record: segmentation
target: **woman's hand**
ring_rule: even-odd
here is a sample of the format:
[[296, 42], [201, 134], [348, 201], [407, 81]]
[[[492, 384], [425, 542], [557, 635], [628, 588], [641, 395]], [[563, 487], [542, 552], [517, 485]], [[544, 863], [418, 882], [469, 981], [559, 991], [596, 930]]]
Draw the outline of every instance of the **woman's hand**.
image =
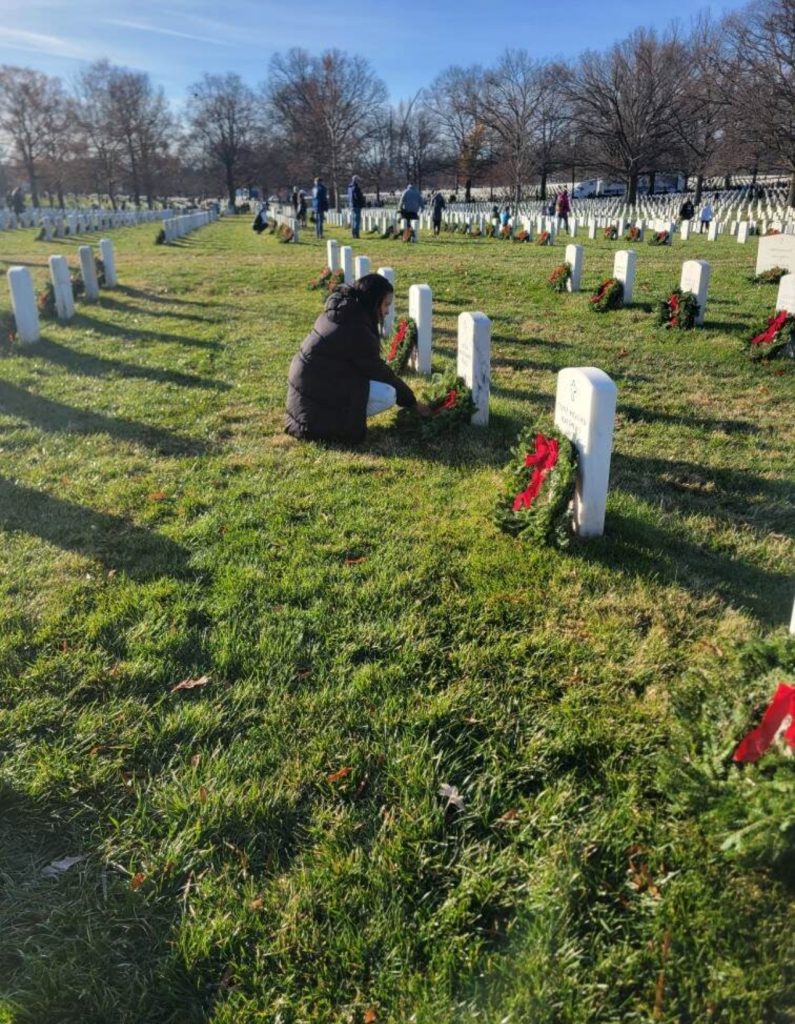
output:
[[432, 415], [432, 410], [430, 406], [422, 402], [417, 401], [415, 408], [418, 414], [423, 418], [430, 418]]

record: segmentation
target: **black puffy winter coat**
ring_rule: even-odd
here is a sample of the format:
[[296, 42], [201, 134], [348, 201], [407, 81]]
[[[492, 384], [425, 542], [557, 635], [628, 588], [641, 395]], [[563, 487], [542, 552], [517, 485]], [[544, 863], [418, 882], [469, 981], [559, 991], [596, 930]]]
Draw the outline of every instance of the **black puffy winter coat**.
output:
[[366, 411], [371, 380], [384, 382], [396, 388], [398, 405], [411, 408], [417, 403], [413, 392], [391, 369], [381, 357], [378, 327], [375, 317], [361, 305], [356, 291], [343, 284], [327, 299], [325, 308], [290, 365], [285, 426], [286, 432], [299, 439], [358, 443], [364, 439], [366, 432]]

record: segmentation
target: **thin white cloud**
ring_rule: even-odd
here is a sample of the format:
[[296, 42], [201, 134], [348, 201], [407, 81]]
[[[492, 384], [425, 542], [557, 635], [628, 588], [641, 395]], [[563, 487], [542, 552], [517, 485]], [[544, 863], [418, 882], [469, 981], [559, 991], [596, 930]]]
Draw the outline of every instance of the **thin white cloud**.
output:
[[90, 53], [82, 46], [75, 43], [64, 37], [17, 29], [0, 26], [0, 43], [14, 49], [44, 53], [55, 56], [77, 59], [86, 59], [90, 57]]
[[202, 36], [177, 30], [160, 27], [149, 22], [143, 22], [109, 18], [105, 18], [103, 23], [111, 25], [162, 35], [217, 45], [225, 46], [230, 45], [230, 41], [214, 36]]

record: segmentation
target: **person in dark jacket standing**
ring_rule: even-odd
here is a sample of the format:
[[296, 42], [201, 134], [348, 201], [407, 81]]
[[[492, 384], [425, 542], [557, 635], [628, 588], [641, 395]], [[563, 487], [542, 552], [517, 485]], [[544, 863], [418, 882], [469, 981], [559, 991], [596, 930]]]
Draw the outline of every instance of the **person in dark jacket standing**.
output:
[[359, 176], [353, 175], [351, 182], [348, 188], [348, 196], [351, 212], [351, 217], [352, 237], [358, 239], [360, 235], [362, 212], [365, 202], [364, 196], [359, 183]]
[[679, 213], [680, 221], [690, 221], [693, 217], [695, 212], [693, 202], [687, 197], [681, 206]]
[[438, 235], [440, 234], [443, 211], [447, 205], [441, 192], [437, 191], [432, 198], [431, 203], [433, 234]]
[[321, 178], [315, 178], [312, 196], [312, 204], [316, 219], [315, 223], [316, 231], [316, 237], [322, 240], [325, 215], [328, 210], [328, 195], [327, 190]]
[[368, 274], [351, 285], [339, 286], [327, 300], [323, 314], [317, 320], [290, 364], [285, 427], [286, 432], [299, 439], [359, 443], [366, 437], [366, 419], [396, 405], [417, 410], [424, 417], [430, 414], [428, 407], [417, 401], [411, 389], [397, 376], [380, 356], [379, 327], [392, 302], [393, 290], [392, 284], [379, 274]]

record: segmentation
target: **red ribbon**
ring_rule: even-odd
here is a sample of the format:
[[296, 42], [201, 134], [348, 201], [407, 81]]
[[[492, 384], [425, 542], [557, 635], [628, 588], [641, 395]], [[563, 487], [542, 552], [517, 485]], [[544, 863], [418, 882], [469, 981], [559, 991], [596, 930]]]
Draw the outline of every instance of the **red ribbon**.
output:
[[769, 319], [767, 329], [755, 337], [751, 341], [751, 345], [772, 343], [785, 324], [790, 314], [786, 310], [782, 310], [775, 316]]
[[669, 311], [670, 309], [669, 323], [676, 328], [679, 324], [679, 317], [680, 303], [679, 296], [673, 293], [668, 300]]
[[795, 686], [781, 683], [766, 710], [759, 726], [748, 733], [742, 740], [733, 754], [733, 761], [755, 763], [766, 751], [780, 732], [789, 746], [795, 748]]
[[449, 392], [444, 402], [439, 406], [433, 410], [433, 414], [436, 415], [442, 411], [450, 409], [454, 407], [458, 398], [457, 390], [453, 389], [449, 391]]
[[535, 440], [535, 452], [526, 454], [525, 466], [533, 468], [528, 487], [523, 491], [516, 495], [513, 505], [514, 512], [524, 508], [530, 508], [538, 495], [544, 480], [557, 463], [559, 455], [559, 442], [542, 434], [537, 434]]
[[598, 304], [604, 297], [607, 291], [613, 285], [613, 279], [608, 279], [602, 283], [598, 291], [590, 300], [592, 304]]
[[386, 359], [390, 362], [394, 359], [400, 346], [404, 340], [409, 326], [408, 321], [404, 320], [401, 320], [398, 326], [398, 328], [393, 338], [389, 353]]

